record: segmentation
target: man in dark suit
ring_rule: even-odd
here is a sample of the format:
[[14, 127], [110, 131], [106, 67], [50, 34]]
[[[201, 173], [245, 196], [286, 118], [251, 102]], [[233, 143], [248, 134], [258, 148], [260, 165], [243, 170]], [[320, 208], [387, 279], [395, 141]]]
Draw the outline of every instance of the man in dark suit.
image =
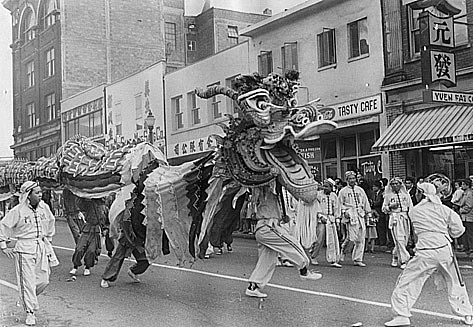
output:
[[415, 179], [411, 177], [407, 177], [405, 181], [405, 185], [408, 192], [411, 198], [413, 205], [415, 206], [418, 202], [415, 195], [416, 193], [417, 188], [415, 183]]

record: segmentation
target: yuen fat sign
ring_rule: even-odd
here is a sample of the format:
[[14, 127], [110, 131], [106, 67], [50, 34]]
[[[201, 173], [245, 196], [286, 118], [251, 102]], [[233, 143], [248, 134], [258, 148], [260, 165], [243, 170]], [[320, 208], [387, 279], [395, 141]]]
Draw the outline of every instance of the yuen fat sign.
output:
[[434, 102], [449, 103], [453, 103], [466, 104], [473, 105], [473, 93], [466, 93], [446, 91], [434, 90], [423, 90], [423, 98], [424, 102]]
[[320, 113], [323, 115], [324, 119], [335, 121], [338, 121], [350, 119], [354, 119], [366, 116], [382, 113], [382, 106], [381, 95], [376, 95], [347, 102], [338, 104], [323, 108], [319, 109]]

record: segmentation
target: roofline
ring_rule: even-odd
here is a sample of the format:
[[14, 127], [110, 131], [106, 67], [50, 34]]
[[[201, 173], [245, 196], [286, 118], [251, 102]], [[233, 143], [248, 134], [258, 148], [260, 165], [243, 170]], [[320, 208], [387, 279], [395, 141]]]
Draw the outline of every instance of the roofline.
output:
[[325, 6], [329, 6], [337, 2], [341, 2], [346, 0], [309, 0], [304, 2], [285, 11], [279, 13], [266, 19], [252, 25], [244, 29], [242, 29], [240, 35], [245, 36], [251, 37], [256, 35], [260, 33], [274, 25], [283, 23], [283, 22], [291, 20], [298, 16], [306, 15], [309, 10], [316, 10], [324, 8]]

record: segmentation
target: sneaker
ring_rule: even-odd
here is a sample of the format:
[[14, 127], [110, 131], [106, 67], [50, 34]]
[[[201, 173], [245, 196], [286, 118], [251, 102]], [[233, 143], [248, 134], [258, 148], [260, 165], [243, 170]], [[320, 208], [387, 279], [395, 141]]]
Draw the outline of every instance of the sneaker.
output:
[[286, 260], [282, 260], [282, 266], [287, 267], [294, 267], [294, 266], [290, 261]]
[[464, 317], [464, 323], [467, 325], [473, 325], [473, 317], [472, 315], [468, 315]]
[[133, 273], [129, 268], [127, 272], [127, 273], [130, 278], [132, 279], [134, 283], [140, 283], [141, 281], [137, 276], [137, 275]]
[[77, 270], [78, 269], [74, 268], [70, 270], [72, 271], [68, 272], [72, 275], [76, 275], [77, 274]]
[[361, 261], [354, 261], [354, 265], [357, 266], [362, 267], [366, 267], [366, 264]]
[[322, 274], [311, 271], [309, 271], [305, 274], [307, 275], [300, 275], [300, 278], [304, 280], [317, 280], [322, 278]]
[[212, 254], [214, 254], [214, 249], [210, 244], [207, 249], [205, 254], [209, 256]]
[[402, 263], [400, 267], [400, 268], [404, 270], [406, 268], [407, 264], [406, 263]]
[[342, 265], [338, 263], [334, 262], [330, 264], [331, 267], [340, 268], [342, 268]]
[[101, 288], [108, 288], [110, 286], [108, 281], [102, 279], [100, 285]]
[[314, 258], [311, 258], [310, 263], [315, 266], [319, 265], [318, 261]]
[[384, 325], [388, 327], [403, 326], [410, 326], [410, 320], [408, 317], [400, 316], [396, 316], [396, 317], [389, 321], [384, 324]]
[[89, 276], [91, 274], [90, 269], [86, 269], [88, 268], [84, 269], [83, 275], [85, 276]]
[[35, 314], [31, 312], [27, 312], [27, 314], [25, 324], [28, 326], [32, 326], [36, 324], [36, 319]]
[[267, 296], [267, 294], [263, 293], [258, 289], [260, 288], [256, 288], [253, 290], [251, 290], [247, 288], [245, 292], [245, 296], [246, 295], [250, 297], [262, 298], [266, 298]]
[[397, 267], [398, 266], [398, 262], [397, 258], [393, 258], [391, 264], [392, 267]]
[[231, 245], [227, 245], [227, 248], [228, 252], [232, 252], [233, 250]]
[[222, 255], [223, 253], [223, 252], [222, 248], [214, 248], [214, 251], [216, 255]]

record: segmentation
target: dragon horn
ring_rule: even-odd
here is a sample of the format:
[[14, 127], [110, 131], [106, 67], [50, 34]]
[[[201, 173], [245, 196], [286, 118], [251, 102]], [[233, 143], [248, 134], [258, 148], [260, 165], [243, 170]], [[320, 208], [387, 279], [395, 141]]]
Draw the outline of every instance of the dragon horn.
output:
[[238, 94], [238, 93], [233, 90], [232, 89], [225, 86], [215, 85], [210, 87], [209, 87], [205, 90], [201, 88], [196, 88], [195, 91], [196, 95], [200, 97], [201, 98], [207, 99], [219, 94], [222, 94], [234, 100], [237, 100]]

